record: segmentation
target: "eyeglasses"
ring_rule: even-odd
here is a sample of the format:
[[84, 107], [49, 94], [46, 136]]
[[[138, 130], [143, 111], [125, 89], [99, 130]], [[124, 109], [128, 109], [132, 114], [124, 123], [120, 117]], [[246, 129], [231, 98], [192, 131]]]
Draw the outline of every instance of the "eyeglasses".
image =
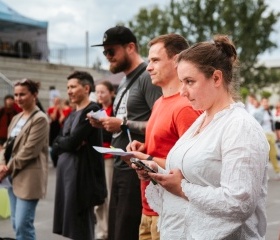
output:
[[107, 54], [111, 57], [113, 57], [115, 54], [115, 50], [111, 48], [108, 49], [103, 51], [104, 56], [107, 56]]

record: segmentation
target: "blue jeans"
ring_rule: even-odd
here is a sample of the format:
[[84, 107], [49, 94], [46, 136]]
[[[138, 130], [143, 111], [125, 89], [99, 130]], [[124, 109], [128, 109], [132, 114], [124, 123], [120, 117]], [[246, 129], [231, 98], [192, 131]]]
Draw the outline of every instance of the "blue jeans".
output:
[[13, 228], [16, 234], [16, 239], [19, 240], [35, 240], [36, 238], [35, 230], [34, 225], [35, 212], [38, 201], [38, 199], [36, 200], [27, 200], [21, 199], [15, 196], [12, 188], [9, 188], [8, 191], [10, 200], [11, 210], [11, 217]]

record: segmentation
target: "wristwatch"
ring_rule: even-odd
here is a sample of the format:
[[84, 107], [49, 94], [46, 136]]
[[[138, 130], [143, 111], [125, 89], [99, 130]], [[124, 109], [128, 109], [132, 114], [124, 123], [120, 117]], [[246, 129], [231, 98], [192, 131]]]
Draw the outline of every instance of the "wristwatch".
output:
[[149, 155], [147, 159], [145, 160], [152, 161], [154, 157], [150, 155]]
[[120, 126], [120, 127], [122, 131], [126, 131], [128, 129], [127, 122], [127, 118], [125, 117], [124, 116], [123, 121]]

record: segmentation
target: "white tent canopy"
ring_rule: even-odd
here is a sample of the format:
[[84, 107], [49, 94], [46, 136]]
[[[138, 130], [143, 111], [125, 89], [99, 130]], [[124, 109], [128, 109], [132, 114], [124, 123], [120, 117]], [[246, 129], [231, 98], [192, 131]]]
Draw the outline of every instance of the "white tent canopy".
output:
[[48, 22], [44, 21], [39, 21], [23, 16], [12, 9], [8, 6], [1, 0], [0, 1], [0, 56], [24, 57], [25, 58], [35, 58], [44, 60], [48, 60], [48, 52], [49, 54], [47, 39], [47, 34]]

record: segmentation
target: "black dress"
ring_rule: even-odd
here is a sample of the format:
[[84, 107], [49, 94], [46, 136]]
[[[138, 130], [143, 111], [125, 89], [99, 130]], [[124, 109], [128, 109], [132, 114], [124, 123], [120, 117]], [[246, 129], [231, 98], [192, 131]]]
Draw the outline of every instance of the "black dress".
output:
[[64, 124], [62, 135], [58, 137], [54, 143], [54, 148], [59, 148], [60, 153], [57, 165], [57, 172], [55, 200], [54, 221], [53, 232], [75, 240], [90, 240], [94, 239], [93, 206], [101, 204], [107, 195], [105, 179], [104, 162], [101, 154], [97, 153], [92, 147], [94, 145], [102, 146], [102, 133], [101, 129], [93, 128], [85, 119], [88, 112], [92, 110], [95, 111], [99, 108], [96, 104], [92, 103], [83, 110], [71, 112]]

